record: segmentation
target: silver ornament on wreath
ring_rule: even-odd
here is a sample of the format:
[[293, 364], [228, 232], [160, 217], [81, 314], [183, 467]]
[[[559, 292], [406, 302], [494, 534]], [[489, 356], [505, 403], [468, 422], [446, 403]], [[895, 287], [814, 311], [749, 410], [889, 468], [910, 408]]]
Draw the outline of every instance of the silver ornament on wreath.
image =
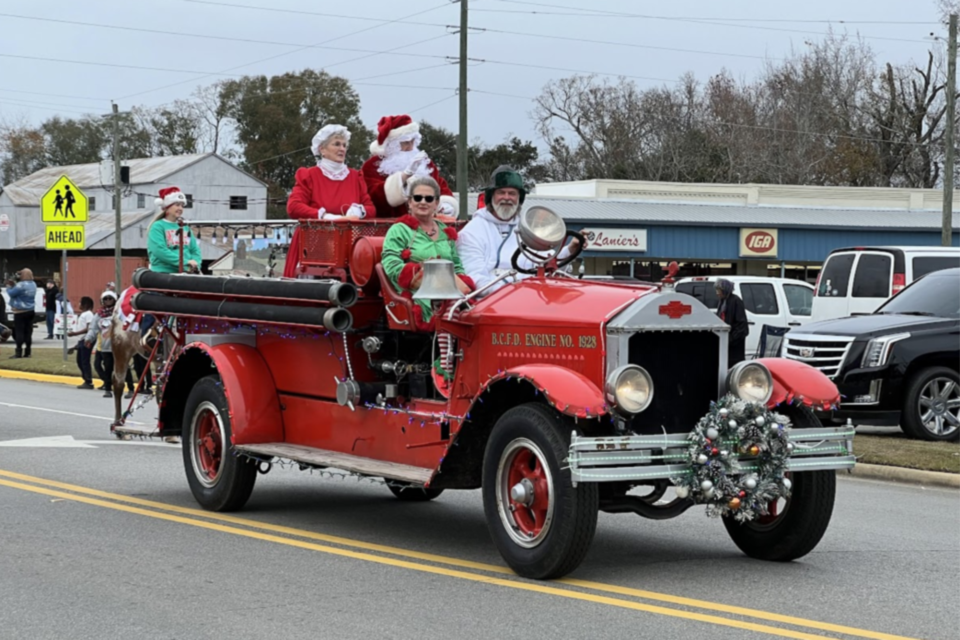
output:
[[[729, 394], [711, 405], [711, 412], [703, 417], [689, 436], [687, 472], [674, 480], [677, 496], [707, 505], [707, 514], [713, 517], [731, 515], [742, 522], [768, 514], [769, 505], [781, 498], [789, 497], [792, 484], [786, 476], [788, 459], [793, 446], [789, 441], [789, 420], [784, 416], [770, 412], [763, 404], [746, 402]], [[742, 462], [737, 454], [747, 457]]]

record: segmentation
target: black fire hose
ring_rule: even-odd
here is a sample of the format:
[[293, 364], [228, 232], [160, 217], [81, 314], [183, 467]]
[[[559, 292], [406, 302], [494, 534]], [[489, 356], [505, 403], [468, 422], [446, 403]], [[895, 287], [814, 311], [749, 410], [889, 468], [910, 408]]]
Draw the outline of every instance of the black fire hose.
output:
[[151, 293], [138, 292], [132, 299], [132, 306], [136, 311], [184, 316], [194, 316], [244, 322], [295, 325], [325, 329], [337, 332], [347, 332], [352, 326], [353, 318], [349, 310], [339, 307], [318, 308], [275, 305], [259, 303], [222, 301], [218, 300], [175, 297]]
[[344, 307], [352, 306], [357, 300], [358, 294], [354, 284], [336, 281], [288, 280], [160, 273], [142, 268], [136, 271], [133, 276], [133, 286], [140, 290], [183, 293], [312, 301]]

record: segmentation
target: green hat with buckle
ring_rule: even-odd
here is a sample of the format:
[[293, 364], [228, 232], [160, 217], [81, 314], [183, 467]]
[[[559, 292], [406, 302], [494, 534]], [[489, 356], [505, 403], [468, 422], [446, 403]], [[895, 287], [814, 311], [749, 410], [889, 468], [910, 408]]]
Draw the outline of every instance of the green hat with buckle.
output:
[[493, 195], [497, 189], [506, 188], [515, 188], [519, 193], [519, 203], [521, 204], [525, 201], [526, 191], [522, 177], [518, 172], [508, 165], [501, 165], [495, 169], [491, 175], [488, 185], [484, 191], [484, 200], [486, 208], [493, 211]]

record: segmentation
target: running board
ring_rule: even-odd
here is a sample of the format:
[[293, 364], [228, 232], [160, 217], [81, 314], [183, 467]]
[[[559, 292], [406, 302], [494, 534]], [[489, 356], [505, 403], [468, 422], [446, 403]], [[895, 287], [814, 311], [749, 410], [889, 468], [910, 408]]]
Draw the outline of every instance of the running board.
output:
[[317, 467], [331, 467], [363, 475], [403, 481], [420, 486], [426, 485], [433, 476], [435, 470], [357, 456], [350, 454], [285, 443], [266, 443], [264, 444], [235, 445], [234, 448], [237, 452], [258, 457], [273, 457], [286, 459]]
[[[614, 482], [618, 481], [637, 482], [678, 478], [690, 473], [688, 448], [690, 443], [685, 434], [608, 437], [581, 437], [573, 432], [567, 460], [573, 482]], [[852, 469], [857, 461], [853, 453], [854, 429], [850, 426], [840, 427], [790, 430], [788, 438], [795, 448], [786, 462], [789, 471], [839, 470]], [[747, 473], [756, 469], [751, 456], [740, 454], [739, 459], [742, 472]]]

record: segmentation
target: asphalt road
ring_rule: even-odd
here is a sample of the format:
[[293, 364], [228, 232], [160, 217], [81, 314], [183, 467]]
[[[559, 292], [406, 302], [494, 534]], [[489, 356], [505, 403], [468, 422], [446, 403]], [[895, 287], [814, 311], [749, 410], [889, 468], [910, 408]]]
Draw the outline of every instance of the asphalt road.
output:
[[[772, 637], [811, 638], [958, 638], [956, 599], [960, 561], [960, 503], [957, 492], [842, 478], [832, 524], [820, 545], [807, 557], [785, 565], [746, 559], [728, 538], [721, 524], [696, 507], [674, 521], [652, 522], [630, 515], [602, 515], [591, 553], [568, 580], [546, 583], [523, 580], [506, 570], [488, 535], [479, 492], [446, 492], [433, 503], [399, 503], [383, 485], [277, 468], [261, 478], [245, 511], [227, 516], [198, 511], [184, 477], [180, 447], [158, 442], [114, 440], [107, 429], [113, 406], [96, 392], [40, 383], [0, 380], [0, 638], [243, 638], [310, 637], [367, 640], [375, 638], [579, 638], [734, 639]], [[151, 404], [133, 418], [146, 421], [155, 413]]]

